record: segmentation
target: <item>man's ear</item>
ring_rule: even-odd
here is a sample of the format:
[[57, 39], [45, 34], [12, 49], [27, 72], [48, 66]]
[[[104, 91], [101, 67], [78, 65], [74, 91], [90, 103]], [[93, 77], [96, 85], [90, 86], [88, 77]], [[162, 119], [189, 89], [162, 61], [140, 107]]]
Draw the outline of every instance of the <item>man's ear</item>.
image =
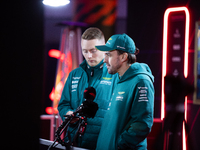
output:
[[137, 48], [136, 49], [136, 50], [134, 54], [137, 55], [138, 54], [140, 50]]
[[123, 62], [127, 61], [128, 57], [128, 54], [127, 53], [123, 53], [122, 56], [122, 60], [121, 58], [122, 62]]

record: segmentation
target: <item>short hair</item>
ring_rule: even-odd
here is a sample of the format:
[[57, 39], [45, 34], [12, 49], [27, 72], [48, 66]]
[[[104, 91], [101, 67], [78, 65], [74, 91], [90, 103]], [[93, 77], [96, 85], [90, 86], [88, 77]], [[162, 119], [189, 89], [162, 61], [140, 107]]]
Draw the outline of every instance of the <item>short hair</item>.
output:
[[90, 40], [94, 39], [103, 40], [105, 41], [105, 38], [103, 33], [99, 28], [93, 27], [89, 27], [91, 28], [86, 29], [82, 35], [81, 38], [85, 40]]
[[127, 63], [130, 64], [132, 64], [136, 62], [136, 56], [139, 52], [139, 50], [140, 49], [136, 48], [136, 52], [134, 54], [125, 52], [126, 51], [118, 50], [117, 51], [118, 55], [120, 55], [124, 53], [127, 53], [128, 55], [127, 59], [128, 59]]

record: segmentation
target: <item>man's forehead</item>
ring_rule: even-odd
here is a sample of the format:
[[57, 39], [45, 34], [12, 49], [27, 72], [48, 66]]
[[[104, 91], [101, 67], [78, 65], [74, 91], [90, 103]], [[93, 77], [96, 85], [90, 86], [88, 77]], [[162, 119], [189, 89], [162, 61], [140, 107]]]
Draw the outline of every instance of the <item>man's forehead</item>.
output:
[[111, 50], [113, 51], [107, 51], [105, 52], [106, 54], [115, 53], [116, 50]]

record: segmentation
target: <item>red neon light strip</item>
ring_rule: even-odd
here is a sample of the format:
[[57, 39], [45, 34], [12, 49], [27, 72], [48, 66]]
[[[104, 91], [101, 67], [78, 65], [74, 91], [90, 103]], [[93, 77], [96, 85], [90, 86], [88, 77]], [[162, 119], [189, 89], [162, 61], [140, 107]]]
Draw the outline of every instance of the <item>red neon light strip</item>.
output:
[[[184, 11], [186, 15], [185, 33], [185, 42], [184, 59], [184, 75], [186, 79], [188, 75], [188, 56], [189, 32], [189, 21], [190, 23], [189, 13], [188, 9], [185, 7], [176, 7], [172, 8], [169, 8], [165, 11], [164, 18], [163, 37], [163, 52], [162, 61], [163, 59], [162, 66], [162, 81], [161, 106], [161, 119], [162, 121], [165, 116], [164, 107], [165, 109], [164, 96], [164, 78], [166, 75], [167, 61], [166, 63], [167, 53], [167, 43], [168, 23], [168, 19], [169, 15], [171, 12]], [[186, 150], [186, 141], [185, 128], [184, 121], [183, 123], [183, 150]], [[185, 122], [187, 119], [187, 97], [185, 97]]]
[[162, 85], [161, 102], [161, 119], [162, 121], [165, 116], [164, 109], [164, 78], [166, 75], [167, 61], [166, 63], [167, 53], [167, 46], [168, 26], [168, 19], [169, 15], [171, 12], [184, 11], [186, 15], [185, 35], [185, 43], [184, 60], [184, 75], [186, 79], [188, 75], [188, 51], [189, 33], [189, 12], [187, 8], [185, 7], [175, 7], [173, 8], [169, 8], [165, 11], [164, 18], [163, 36], [163, 48], [162, 65]]
[[182, 149], [185, 150], [186, 150], [186, 136], [185, 127], [185, 123], [183, 121], [183, 126], [182, 135], [183, 133], [182, 137], [182, 141], [183, 141], [182, 145]]

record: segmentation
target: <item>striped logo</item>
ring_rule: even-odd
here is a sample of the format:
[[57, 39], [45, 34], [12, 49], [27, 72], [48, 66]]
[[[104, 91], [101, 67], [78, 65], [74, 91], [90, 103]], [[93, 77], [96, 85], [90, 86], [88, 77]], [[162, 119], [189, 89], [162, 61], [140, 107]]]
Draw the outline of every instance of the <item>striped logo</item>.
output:
[[95, 23], [101, 24], [105, 26], [111, 26], [115, 23], [116, 17], [116, 0], [76, 0], [75, 9], [76, 13], [75, 11], [74, 21], [84, 22], [90, 24], [97, 24]]

